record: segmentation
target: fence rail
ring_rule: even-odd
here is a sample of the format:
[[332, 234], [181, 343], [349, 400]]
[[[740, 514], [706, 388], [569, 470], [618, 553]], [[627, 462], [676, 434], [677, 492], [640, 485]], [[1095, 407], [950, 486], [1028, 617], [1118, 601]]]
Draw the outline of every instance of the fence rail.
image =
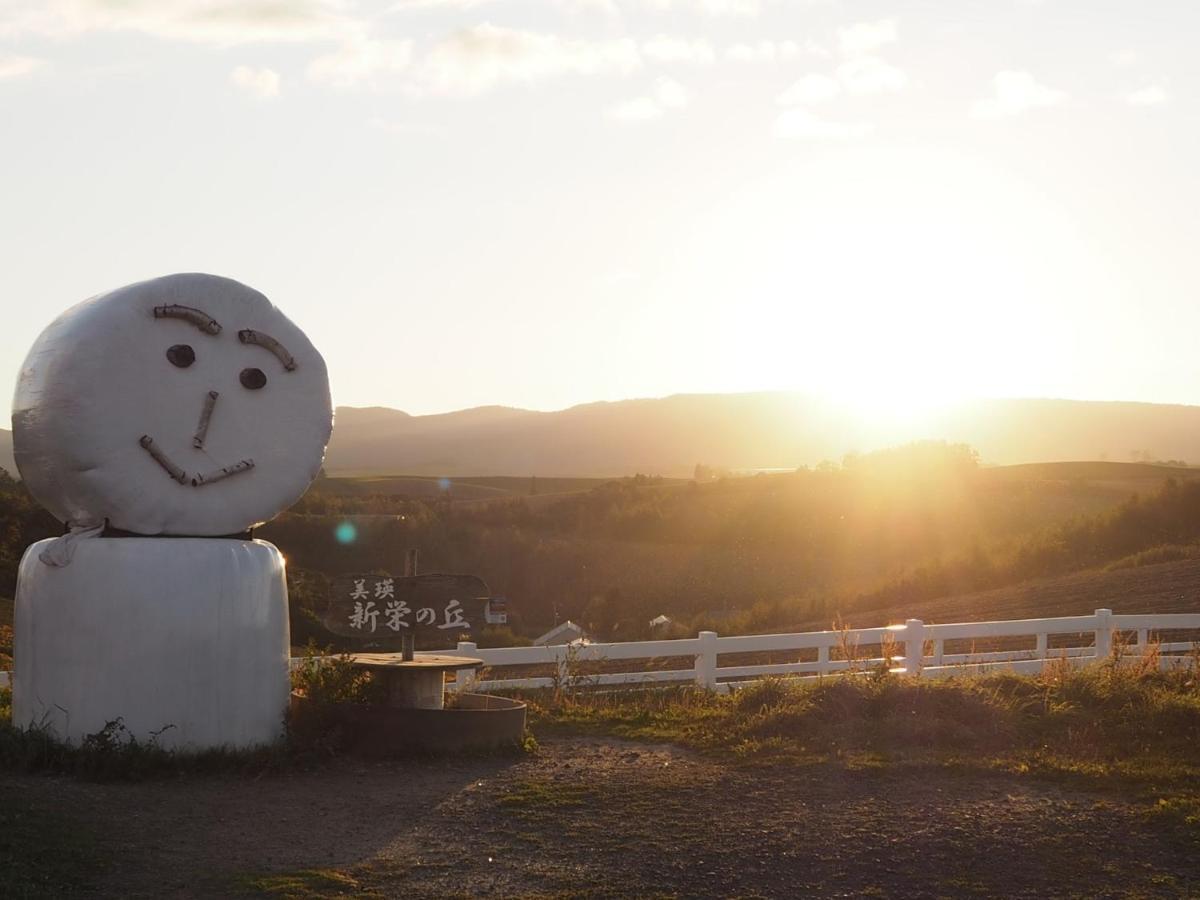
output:
[[[486, 670], [458, 669], [452, 690], [515, 690], [570, 686], [656, 685], [689, 682], [706, 689], [723, 691], [738, 683], [770, 675], [814, 676], [847, 674], [886, 665], [894, 673], [925, 677], [948, 677], [1004, 670], [1035, 674], [1054, 660], [1085, 667], [1114, 656], [1126, 657], [1157, 653], [1160, 668], [1190, 664], [1200, 657], [1200, 641], [1194, 635], [1182, 640], [1163, 640], [1170, 632], [1200, 632], [1200, 614], [1115, 615], [1107, 608], [1085, 616], [929, 625], [911, 618], [902, 625], [832, 631], [721, 637], [708, 630], [691, 639], [483, 649], [468, 641], [438, 654], [483, 659]], [[815, 659], [721, 666], [721, 656], [815, 651]], [[993, 642], [1020, 638], [1033, 642], [1030, 648], [946, 653], [946, 642]], [[637, 671], [585, 672], [604, 663], [645, 660], [655, 667]], [[552, 675], [514, 674], [505, 678], [504, 668], [552, 667]], [[685, 660], [683, 668], [661, 668], [659, 662]], [[10, 672], [0, 672], [0, 688], [11, 685]]]
[[[690, 682], [708, 690], [727, 690], [736, 683], [769, 675], [817, 676], [846, 674], [886, 665], [892, 672], [923, 677], [947, 677], [1001, 670], [1035, 673], [1054, 660], [1085, 667], [1112, 657], [1115, 646], [1121, 658], [1157, 652], [1161, 669], [1190, 663], [1200, 648], [1200, 640], [1163, 640], [1172, 632], [1200, 631], [1200, 614], [1117, 615], [1105, 608], [1090, 615], [1052, 618], [928, 625], [918, 619], [908, 619], [903, 625], [818, 632], [720, 637], [716, 632], [701, 632], [696, 639], [539, 647], [482, 649], [467, 641], [439, 653], [484, 659], [485, 671], [458, 670], [454, 690], [512, 690], [567, 686], [651, 685]], [[588, 664], [630, 660], [661, 662], [683, 657], [692, 663], [688, 668], [653, 668], [630, 672], [586, 672]], [[722, 656], [815, 651], [815, 659], [755, 664], [721, 665]], [[1032, 644], [1028, 648], [946, 653], [947, 642], [987, 643], [1023, 638]], [[504, 669], [553, 665], [553, 675], [505, 677]]]

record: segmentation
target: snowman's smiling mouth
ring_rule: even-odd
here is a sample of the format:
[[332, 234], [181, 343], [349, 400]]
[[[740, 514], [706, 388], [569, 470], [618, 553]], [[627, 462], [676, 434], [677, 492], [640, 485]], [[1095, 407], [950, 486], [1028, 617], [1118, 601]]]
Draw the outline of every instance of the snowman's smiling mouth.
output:
[[200, 487], [217, 482], [241, 473], [249, 471], [256, 465], [253, 460], [248, 458], [231, 465], [217, 469], [205, 474], [197, 474], [190, 477], [182, 467], [178, 466], [154, 440], [150, 435], [143, 435], [139, 440], [139, 444], [169, 475], [172, 479], [182, 485], [189, 484], [194, 487]]

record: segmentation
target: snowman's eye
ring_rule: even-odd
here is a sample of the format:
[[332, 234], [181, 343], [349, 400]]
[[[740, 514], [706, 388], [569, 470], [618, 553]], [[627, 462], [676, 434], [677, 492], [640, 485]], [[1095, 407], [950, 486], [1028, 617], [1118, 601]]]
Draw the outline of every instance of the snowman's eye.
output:
[[192, 365], [195, 360], [195, 352], [191, 346], [184, 344], [171, 346], [166, 352], [167, 359], [175, 366], [181, 368], [186, 368]]
[[258, 390], [264, 387], [267, 382], [267, 377], [259, 368], [247, 368], [242, 370], [239, 377], [242, 385], [249, 390]]

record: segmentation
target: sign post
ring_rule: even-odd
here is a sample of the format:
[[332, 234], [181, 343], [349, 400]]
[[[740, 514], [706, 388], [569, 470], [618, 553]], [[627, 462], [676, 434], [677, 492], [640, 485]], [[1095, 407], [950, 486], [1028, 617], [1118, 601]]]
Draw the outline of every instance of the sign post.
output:
[[[415, 577], [417, 573], [419, 551], [415, 548], [409, 548], [406, 552], [405, 556], [404, 577]], [[414, 658], [415, 642], [415, 634], [407, 631], [402, 638], [402, 660], [411, 662]]]
[[389, 703], [402, 708], [443, 708], [443, 672], [481, 666], [483, 661], [454, 657], [414, 656], [416, 636], [442, 635], [442, 641], [454, 643], [466, 633], [471, 641], [486, 624], [501, 624], [507, 620], [505, 603], [498, 597], [494, 611], [487, 584], [478, 576], [434, 573], [417, 574], [418, 551], [410, 548], [405, 554], [405, 573], [402, 577], [385, 574], [353, 574], [340, 576], [333, 581], [332, 596], [321, 621], [332, 633], [369, 642], [388, 637], [401, 639], [401, 654], [365, 653], [353, 655], [354, 665], [379, 672], [388, 686]]

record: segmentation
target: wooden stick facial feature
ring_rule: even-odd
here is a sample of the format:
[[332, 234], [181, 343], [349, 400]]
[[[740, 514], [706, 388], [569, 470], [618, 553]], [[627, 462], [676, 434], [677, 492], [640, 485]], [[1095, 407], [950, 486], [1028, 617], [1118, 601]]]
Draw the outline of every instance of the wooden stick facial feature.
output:
[[194, 448], [202, 450], [219, 392], [209, 391], [206, 396], [197, 428], [192, 442]]
[[225, 467], [205, 475], [198, 475], [192, 478], [191, 483], [193, 487], [200, 487], [220, 481], [246, 471], [253, 469], [255, 465], [253, 459], [245, 459], [231, 466]]
[[250, 329], [244, 329], [238, 331], [238, 338], [244, 344], [261, 346], [276, 356], [283, 365], [285, 370], [290, 372], [296, 369], [296, 361], [278, 340], [264, 333]]
[[184, 470], [174, 463], [154, 441], [149, 435], [142, 435], [138, 442], [156, 462], [169, 474], [171, 478], [181, 484], [186, 484], [187, 476]]
[[163, 318], [174, 318], [186, 321], [196, 326], [200, 331], [212, 335], [218, 335], [222, 329], [221, 325], [209, 315], [198, 309], [176, 304], [153, 307], [153, 314], [156, 319]]

